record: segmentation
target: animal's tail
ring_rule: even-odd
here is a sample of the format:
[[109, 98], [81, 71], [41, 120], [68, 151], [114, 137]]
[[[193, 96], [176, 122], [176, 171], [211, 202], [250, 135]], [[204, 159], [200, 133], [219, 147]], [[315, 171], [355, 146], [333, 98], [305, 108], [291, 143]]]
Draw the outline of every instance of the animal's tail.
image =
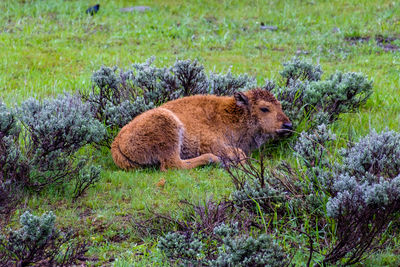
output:
[[111, 146], [111, 151], [112, 157], [116, 165], [121, 168], [127, 170], [138, 167], [138, 164], [136, 164], [125, 155], [122, 152], [119, 146], [119, 141], [116, 137]]

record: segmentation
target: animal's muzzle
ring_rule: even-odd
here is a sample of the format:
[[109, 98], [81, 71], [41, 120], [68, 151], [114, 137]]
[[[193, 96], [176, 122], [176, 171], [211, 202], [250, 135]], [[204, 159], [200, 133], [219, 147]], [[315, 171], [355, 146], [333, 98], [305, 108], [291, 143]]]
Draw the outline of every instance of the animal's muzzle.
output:
[[281, 136], [291, 135], [290, 134], [292, 133], [293, 127], [292, 123], [290, 122], [283, 124], [281, 129], [277, 130], [277, 134]]

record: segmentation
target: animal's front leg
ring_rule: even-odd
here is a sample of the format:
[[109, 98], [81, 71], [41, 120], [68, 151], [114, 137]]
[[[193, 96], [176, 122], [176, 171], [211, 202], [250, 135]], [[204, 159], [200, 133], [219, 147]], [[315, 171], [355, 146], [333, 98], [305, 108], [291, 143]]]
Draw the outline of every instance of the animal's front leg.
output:
[[241, 149], [236, 147], [230, 146], [220, 146], [214, 150], [213, 151], [214, 154], [218, 155], [218, 156], [223, 164], [229, 164], [233, 163], [235, 164], [246, 161], [248, 157], [247, 156], [245, 152]]
[[247, 156], [242, 149], [234, 147], [227, 147], [226, 149], [225, 147], [226, 154], [229, 160], [235, 162], [241, 162], [246, 160], [247, 158]]

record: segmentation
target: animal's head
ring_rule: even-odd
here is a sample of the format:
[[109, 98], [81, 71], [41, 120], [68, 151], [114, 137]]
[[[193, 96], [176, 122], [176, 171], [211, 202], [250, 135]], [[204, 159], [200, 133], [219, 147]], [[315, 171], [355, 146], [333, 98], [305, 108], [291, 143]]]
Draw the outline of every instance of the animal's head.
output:
[[250, 115], [252, 123], [253, 130], [256, 130], [266, 135], [281, 135], [279, 136], [290, 134], [293, 127], [291, 122], [288, 117], [284, 113], [280, 103], [268, 90], [256, 89], [244, 93], [240, 92], [235, 93], [234, 96], [236, 101], [236, 105], [248, 111], [249, 116]]

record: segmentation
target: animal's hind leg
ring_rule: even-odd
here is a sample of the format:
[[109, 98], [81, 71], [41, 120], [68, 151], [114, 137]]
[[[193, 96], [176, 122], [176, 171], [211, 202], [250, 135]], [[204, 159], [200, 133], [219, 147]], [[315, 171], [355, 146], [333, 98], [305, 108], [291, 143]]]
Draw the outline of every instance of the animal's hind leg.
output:
[[170, 163], [176, 161], [174, 155], [179, 154], [184, 132], [183, 124], [180, 121], [171, 111], [162, 108], [158, 108], [144, 113], [135, 119], [121, 130], [117, 137], [119, 141], [114, 144], [119, 149], [113, 148], [121, 153], [129, 161], [128, 167], [133, 164], [140, 166], [153, 165], [161, 164], [161, 168], [167, 168]]
[[169, 168], [184, 169], [190, 169], [194, 168], [211, 163], [216, 163], [220, 162], [220, 159], [215, 155], [211, 153], [206, 153], [194, 158], [182, 160], [179, 154], [177, 154], [170, 158], [162, 160], [160, 160], [161, 164], [160, 168], [163, 172], [164, 171]]

